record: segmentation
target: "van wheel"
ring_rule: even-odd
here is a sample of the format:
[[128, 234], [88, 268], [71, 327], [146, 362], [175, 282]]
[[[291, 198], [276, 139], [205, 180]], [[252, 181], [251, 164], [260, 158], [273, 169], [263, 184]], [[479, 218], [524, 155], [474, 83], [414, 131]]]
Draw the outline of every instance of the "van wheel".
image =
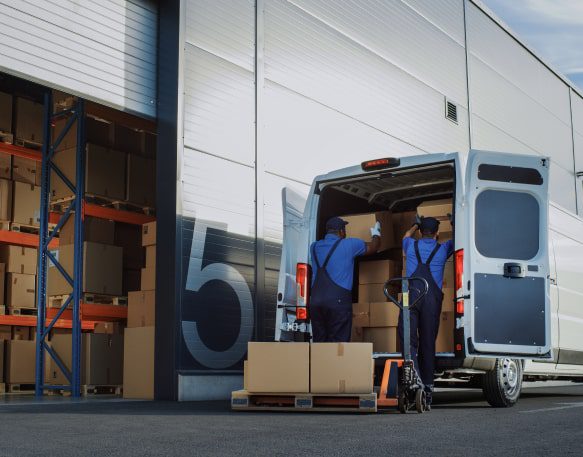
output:
[[494, 407], [510, 407], [517, 403], [521, 392], [523, 372], [522, 365], [520, 360], [512, 359], [497, 359], [494, 369], [485, 373], [482, 379], [482, 387], [484, 395], [488, 403]]

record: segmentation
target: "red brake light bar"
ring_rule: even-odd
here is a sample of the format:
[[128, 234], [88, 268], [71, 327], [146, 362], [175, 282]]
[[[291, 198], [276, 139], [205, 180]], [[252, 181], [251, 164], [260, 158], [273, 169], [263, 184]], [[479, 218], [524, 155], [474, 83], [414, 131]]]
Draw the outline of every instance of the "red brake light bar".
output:
[[362, 162], [361, 166], [364, 171], [370, 171], [396, 167], [400, 165], [400, 159], [396, 158], [383, 158]]
[[308, 309], [311, 281], [311, 268], [309, 264], [303, 263], [298, 263], [296, 269], [296, 284], [297, 290], [296, 319], [301, 320], [306, 320], [308, 317]]

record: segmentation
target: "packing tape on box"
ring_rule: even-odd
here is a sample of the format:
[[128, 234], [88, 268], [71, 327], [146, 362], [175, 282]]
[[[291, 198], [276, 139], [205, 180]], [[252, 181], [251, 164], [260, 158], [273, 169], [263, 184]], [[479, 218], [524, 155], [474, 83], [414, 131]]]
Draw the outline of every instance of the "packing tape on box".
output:
[[342, 357], [344, 354], [344, 344], [342, 343], [338, 343], [337, 346], [337, 356]]

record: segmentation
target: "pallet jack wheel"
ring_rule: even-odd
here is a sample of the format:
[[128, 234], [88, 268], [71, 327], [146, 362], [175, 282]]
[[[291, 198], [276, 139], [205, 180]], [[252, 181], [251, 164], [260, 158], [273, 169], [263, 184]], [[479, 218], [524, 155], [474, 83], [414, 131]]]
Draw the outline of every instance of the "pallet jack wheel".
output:
[[406, 414], [409, 408], [407, 395], [406, 392], [402, 391], [400, 393], [399, 391], [398, 402], [398, 409], [400, 413], [405, 414]]
[[417, 412], [421, 414], [422, 413], [426, 410], [426, 403], [427, 405], [426, 397], [426, 393], [423, 389], [419, 389], [416, 391], [415, 400], [416, 408]]

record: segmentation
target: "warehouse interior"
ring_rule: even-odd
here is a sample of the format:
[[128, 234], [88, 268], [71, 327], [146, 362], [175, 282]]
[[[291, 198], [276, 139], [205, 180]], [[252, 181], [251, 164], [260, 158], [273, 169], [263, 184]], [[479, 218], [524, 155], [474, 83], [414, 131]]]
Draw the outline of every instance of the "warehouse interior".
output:
[[[0, 75], [0, 392], [68, 395], [109, 394], [148, 399], [154, 398], [154, 344], [156, 245], [156, 122], [94, 103], [82, 101], [72, 95], [35, 84], [10, 75]], [[73, 294], [71, 283], [78, 285], [78, 300]], [[42, 365], [42, 378], [36, 365], [39, 355]], [[77, 191], [82, 197], [77, 205]], [[77, 182], [85, 183], [78, 189]]]

